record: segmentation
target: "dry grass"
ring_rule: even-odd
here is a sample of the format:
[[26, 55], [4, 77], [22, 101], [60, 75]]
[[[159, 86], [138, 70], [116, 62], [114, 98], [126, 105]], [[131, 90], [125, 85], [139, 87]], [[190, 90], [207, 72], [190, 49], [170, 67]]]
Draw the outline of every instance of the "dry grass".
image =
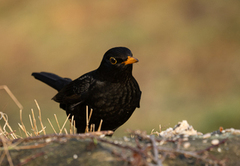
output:
[[[15, 130], [12, 129], [8, 122], [8, 118], [7, 114], [0, 111], [0, 120], [1, 120], [5, 121], [4, 122], [3, 128], [0, 124], [0, 139], [2, 143], [3, 147], [3, 153], [0, 157], [0, 166], [6, 155], [9, 165], [13, 166], [13, 163], [11, 157], [9, 153], [9, 149], [14, 146], [14, 147], [17, 145], [12, 144], [12, 140], [18, 139], [20, 138], [21, 139], [25, 137], [30, 137], [42, 135], [46, 135], [46, 130], [45, 132], [46, 127], [43, 123], [42, 121], [41, 110], [37, 100], [34, 100], [38, 110], [38, 118], [36, 118], [35, 113], [33, 109], [31, 109], [31, 114], [29, 114], [29, 119], [31, 126], [31, 131], [27, 131], [25, 126], [23, 122], [23, 117], [22, 113], [23, 107], [21, 104], [6, 85], [1, 85], [0, 89], [4, 89], [18, 107], [19, 107], [20, 111], [20, 123], [18, 123], [19, 127], [19, 131], [20, 135], [17, 135]], [[54, 127], [48, 117], [48, 121], [55, 134], [77, 134], [75, 126], [74, 116], [72, 116], [70, 120], [69, 119], [70, 115], [68, 115], [68, 116], [62, 125], [59, 122], [56, 114], [54, 114], [55, 119], [57, 126], [58, 127]], [[86, 132], [95, 132], [95, 125], [93, 124], [92, 123], [89, 130], [89, 122], [92, 115], [93, 110], [91, 109], [89, 117], [88, 114], [88, 106], [86, 109]], [[66, 128], [66, 126], [68, 119], [70, 122], [70, 127], [69, 132]], [[100, 131], [102, 123], [102, 119], [99, 126], [99, 127], [97, 131]], [[40, 125], [40, 128], [37, 127]]]
[[[12, 129], [8, 122], [8, 118], [7, 114], [0, 111], [0, 120], [1, 120], [5, 121], [4, 122], [3, 128], [0, 124], [0, 140], [2, 144], [3, 148], [3, 152], [0, 157], [0, 166], [5, 157], [6, 157], [10, 166], [14, 166], [9, 152], [9, 149], [13, 149], [11, 148], [17, 149], [17, 145], [22, 141], [16, 141], [18, 142], [12, 144], [13, 140], [20, 139], [20, 140], [25, 137], [32, 137], [41, 135], [45, 135], [47, 134], [45, 130], [46, 128], [42, 121], [41, 110], [39, 105], [37, 101], [35, 100], [34, 100], [38, 110], [38, 116], [35, 116], [35, 113], [33, 109], [31, 109], [31, 114], [29, 114], [29, 119], [31, 127], [31, 131], [27, 131], [27, 130], [23, 122], [23, 117], [22, 112], [23, 108], [21, 104], [6, 85], [2, 85], [4, 86], [0, 86], [0, 89], [4, 89], [7, 93], [12, 99], [19, 108], [20, 110], [20, 123], [18, 123], [19, 127], [19, 131], [20, 135], [16, 134], [16, 131]], [[54, 127], [48, 117], [48, 121], [55, 134], [75, 134], [77, 133], [75, 125], [74, 116], [72, 116], [70, 120], [69, 118], [70, 116], [69, 114], [68, 116], [62, 125], [60, 124], [56, 114], [54, 114], [55, 119], [57, 126], [58, 127]], [[89, 129], [89, 123], [93, 112], [92, 108], [88, 117], [88, 107], [86, 107], [86, 133], [93, 132], [94, 134], [95, 130], [95, 125], [91, 124]], [[68, 121], [69, 120], [70, 122], [70, 126], [69, 131], [67, 130], [66, 125]], [[103, 121], [101, 120], [99, 127], [96, 133], [96, 134], [101, 130], [101, 126]]]
[[[95, 124], [91, 124], [90, 127], [89, 129], [89, 124], [93, 111], [93, 109], [90, 110], [90, 113], [88, 117], [88, 106], [86, 106], [86, 127], [85, 131], [86, 133], [91, 132], [95, 132]], [[101, 129], [102, 124], [103, 120], [101, 119], [99, 126], [97, 130], [98, 133]]]
[[[34, 100], [38, 110], [38, 114], [36, 117], [35, 113], [36, 114], [32, 108], [31, 110], [31, 114], [29, 114], [29, 119], [31, 127], [31, 131], [27, 131], [27, 130], [23, 122], [23, 116], [22, 111], [23, 107], [17, 99], [6, 85], [2, 85], [4, 86], [0, 86], [0, 89], [4, 89], [20, 109], [20, 123], [18, 123], [19, 127], [19, 131], [20, 135], [16, 134], [16, 131], [12, 129], [8, 122], [8, 117], [6, 113], [0, 112], [0, 120], [4, 120], [4, 124], [0, 131], [0, 135], [3, 136], [8, 139], [12, 140], [20, 138], [37, 136], [42, 135], [46, 135], [46, 127], [43, 123], [42, 121], [41, 110], [37, 100]], [[74, 116], [73, 116], [69, 119], [70, 115], [68, 115], [68, 116], [62, 125], [60, 124], [56, 114], [54, 114], [55, 120], [57, 125], [54, 128], [54, 126], [50, 119], [48, 117], [47, 119], [52, 129], [55, 134], [76, 134], [77, 132], [75, 125]], [[92, 108], [89, 115], [88, 114], [88, 105], [86, 108], [86, 128], [85, 133], [91, 132], [95, 132], [95, 124], [89, 124], [93, 112]], [[101, 130], [101, 126], [103, 121], [101, 120], [99, 127], [97, 130], [98, 132]], [[70, 126], [68, 130], [67, 129], [66, 125], [68, 121], [70, 121]]]
[[[3, 119], [5, 123], [3, 127], [2, 128], [2, 132], [1, 130], [0, 135], [3, 135], [9, 139], [15, 139], [20, 138], [37, 136], [41, 135], [45, 135], [47, 134], [45, 130], [47, 128], [46, 127], [43, 123], [41, 117], [41, 110], [36, 100], [35, 100], [38, 110], [38, 115], [36, 116], [34, 111], [35, 110], [31, 109], [31, 114], [29, 114], [29, 119], [31, 127], [31, 131], [27, 131], [22, 119], [23, 119], [22, 110], [20, 110], [20, 122], [19, 124], [18, 122], [20, 135], [17, 135], [16, 133], [11, 127], [8, 122], [8, 118], [6, 114], [2, 112], [0, 112], [0, 119]], [[48, 117], [48, 119], [49, 123], [53, 130], [55, 134], [64, 134], [62, 133], [68, 134], [68, 133], [72, 134], [76, 134], [76, 130], [74, 125], [75, 123], [74, 121], [70, 121], [74, 123], [70, 123], [70, 127], [69, 131], [67, 131], [66, 126], [68, 119], [70, 115], [68, 116], [62, 125], [60, 125], [56, 115], [55, 116], [54, 114], [57, 125], [58, 131], [52, 124], [52, 123]], [[40, 127], [40, 128], [38, 127], [39, 125]]]

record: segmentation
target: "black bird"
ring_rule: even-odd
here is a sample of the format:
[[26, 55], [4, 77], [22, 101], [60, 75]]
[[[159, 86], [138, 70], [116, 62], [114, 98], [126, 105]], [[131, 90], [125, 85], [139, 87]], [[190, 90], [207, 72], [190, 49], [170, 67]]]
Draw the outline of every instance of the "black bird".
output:
[[85, 74], [78, 78], [72, 81], [70, 78], [63, 78], [51, 73], [44, 72], [36, 73], [31, 73], [35, 78], [47, 84], [57, 90], [59, 92], [52, 99], [60, 104], [60, 108], [64, 109], [68, 116], [70, 113], [70, 120], [73, 114], [78, 134], [79, 133], [84, 133], [86, 128], [86, 105], [88, 105], [88, 111], [93, 108], [93, 112], [89, 124], [95, 124], [95, 129], [97, 129], [102, 118], [103, 122], [100, 130], [110, 130], [114, 131], [128, 120], [136, 108], [136, 107], [140, 108], [140, 102], [141, 92], [138, 83], [132, 75], [132, 71], [133, 65], [131, 64], [138, 62], [138, 60], [132, 56], [131, 51], [125, 47], [115, 47], [107, 51], [104, 55], [101, 64], [97, 69]]

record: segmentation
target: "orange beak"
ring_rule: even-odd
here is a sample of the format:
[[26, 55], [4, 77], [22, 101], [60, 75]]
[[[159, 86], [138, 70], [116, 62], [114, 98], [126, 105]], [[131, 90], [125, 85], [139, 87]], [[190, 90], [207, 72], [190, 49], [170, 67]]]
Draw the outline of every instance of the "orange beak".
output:
[[127, 57], [129, 58], [125, 61], [121, 63], [124, 63], [126, 65], [135, 63], [139, 61], [139, 60], [133, 57], [129, 56]]

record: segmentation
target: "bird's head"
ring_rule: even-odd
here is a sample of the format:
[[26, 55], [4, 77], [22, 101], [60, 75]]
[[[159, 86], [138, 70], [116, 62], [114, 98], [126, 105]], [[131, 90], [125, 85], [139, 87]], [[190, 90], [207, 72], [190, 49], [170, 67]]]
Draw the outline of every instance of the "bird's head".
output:
[[134, 58], [131, 52], [128, 48], [124, 47], [115, 47], [110, 49], [104, 54], [104, 55], [101, 63], [98, 69], [103, 75], [117, 79], [115, 78], [118, 77], [123, 77], [128, 75], [132, 75], [132, 64], [138, 62], [138, 59]]

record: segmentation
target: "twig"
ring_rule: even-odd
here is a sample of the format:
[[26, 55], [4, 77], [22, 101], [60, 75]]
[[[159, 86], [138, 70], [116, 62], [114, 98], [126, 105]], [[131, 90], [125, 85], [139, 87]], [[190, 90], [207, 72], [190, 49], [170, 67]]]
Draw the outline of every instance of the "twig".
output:
[[91, 108], [89, 116], [88, 115], [88, 105], [86, 105], [86, 127], [85, 132], [87, 133], [88, 132], [92, 132], [91, 127], [92, 123], [90, 126], [90, 130], [89, 127], [89, 123], [92, 115], [93, 109]]
[[93, 109], [91, 108], [89, 116], [89, 121], [90, 121], [93, 111]]
[[33, 125], [34, 123], [34, 128], [35, 132], [34, 132], [37, 136], [39, 134], [36, 121], [33, 109], [31, 109], [32, 115]]
[[65, 134], [69, 135], [68, 134], [68, 133], [66, 129], [67, 128], [64, 128]]
[[21, 126], [19, 123], [20, 128], [23, 130], [26, 136], [27, 138], [28, 136], [28, 135], [25, 127], [23, 123], [22, 116], [22, 110], [20, 110], [20, 116]]
[[64, 127], [66, 124], [70, 116], [70, 114], [69, 114], [66, 119], [61, 129], [60, 130], [59, 134], [61, 134], [63, 129], [64, 129]]
[[58, 121], [57, 116], [58, 115], [54, 114], [55, 119], [57, 123], [59, 130], [60, 132], [61, 129]]
[[3, 159], [4, 159], [6, 154], [5, 151], [4, 151], [0, 158], [0, 166], [3, 161]]
[[42, 124], [41, 114], [41, 110], [39, 105], [36, 99], [34, 100], [39, 111], [39, 119], [42, 130], [44, 134], [45, 136], [46, 134], [45, 129], [43, 123]]
[[101, 120], [97, 131], [100, 132], [103, 121], [101, 118]]
[[[7, 159], [9, 163], [10, 166], [13, 166], [13, 163], [10, 155], [8, 149], [7, 141], [8, 141], [4, 136], [0, 135], [1, 140], [2, 140], [4, 151], [7, 157]], [[1, 127], [0, 128], [0, 132], [3, 133], [3, 131]]]
[[11, 132], [11, 134], [10, 134], [14, 140], [15, 139], [17, 138], [17, 137], [13, 131], [11, 127], [8, 122], [7, 117], [6, 119], [4, 114], [3, 113], [2, 117], [4, 120], [6, 125], [9, 129]]
[[12, 99], [19, 108], [21, 111], [23, 108], [23, 106], [21, 104], [17, 99], [6, 85], [2, 85], [1, 84], [0, 89], [4, 89]]
[[156, 144], [155, 137], [154, 135], [150, 135], [150, 139], [152, 143], [153, 151], [154, 159], [157, 164], [157, 166], [162, 166], [162, 162], [159, 158], [158, 160], [158, 154], [159, 156], [158, 151]]
[[54, 128], [49, 118], [47, 118], [49, 123], [53, 130], [56, 135], [57, 133]]
[[20, 160], [20, 164], [17, 166], [21, 166], [26, 164], [32, 160], [36, 158], [45, 154], [44, 152], [39, 152], [39, 153], [32, 155], [31, 156], [24, 159]]
[[[32, 120], [32, 119], [30, 114], [29, 113], [29, 118], [32, 129], [35, 134], [35, 132], [34, 126]], [[35, 135], [37, 135], [36, 133]]]
[[75, 128], [74, 121], [74, 114], [71, 118], [70, 125], [70, 134], [73, 134], [74, 132], [74, 126]]

